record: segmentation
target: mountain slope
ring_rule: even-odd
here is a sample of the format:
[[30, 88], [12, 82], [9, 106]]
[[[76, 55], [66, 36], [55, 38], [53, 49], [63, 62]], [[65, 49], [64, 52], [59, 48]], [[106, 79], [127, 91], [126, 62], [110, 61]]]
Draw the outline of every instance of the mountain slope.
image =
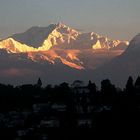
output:
[[61, 63], [70, 67], [81, 70], [82, 69], [94, 69], [107, 62], [116, 56], [121, 54], [127, 47], [129, 43], [126, 41], [112, 40], [106, 37], [104, 37], [92, 32], [88, 33], [83, 33], [61, 23], [57, 23], [59, 24], [52, 24], [47, 27], [33, 27], [29, 29], [25, 32], [20, 34], [16, 34], [0, 42], [0, 48], [3, 49], [7, 50], [7, 52], [12, 53], [18, 53], [19, 58], [24, 53], [26, 54], [27, 58], [35, 62], [39, 62], [43, 63], [48, 62], [55, 65], [56, 61], [59, 59]]
[[[130, 75], [134, 77], [138, 77], [136, 76], [140, 75], [140, 58], [139, 60], [140, 54], [140, 34], [138, 34], [138, 35], [134, 37], [130, 43], [130, 44], [126, 50], [123, 54], [117, 57], [112, 60], [107, 64], [101, 67], [96, 69], [95, 72], [95, 76], [94, 74], [95, 79], [98, 79], [109, 78], [114, 82], [118, 84], [120, 86], [122, 86], [127, 79]], [[99, 76], [96, 76], [97, 75]]]
[[126, 41], [112, 40], [106, 37], [104, 37], [92, 32], [88, 33], [83, 33], [71, 28], [71, 27], [65, 25], [61, 23], [57, 23], [59, 24], [52, 24], [47, 27], [33, 27], [29, 29], [25, 32], [24, 33], [16, 34], [8, 38], [11, 38], [16, 41], [31, 47], [37, 48], [40, 50], [45, 51], [51, 48], [52, 47], [58, 47], [65, 48], [84, 49], [82, 48], [88, 49], [90, 48], [95, 50], [98, 49], [107, 49], [107, 50], [115, 48], [121, 49], [125, 49], [129, 43]]
[[[104, 74], [104, 73], [108, 72], [108, 68], [101, 68], [105, 70], [103, 71], [99, 70], [99, 72], [95, 71], [95, 76], [94, 74], [94, 70], [100, 67], [111, 60], [115, 57], [123, 53], [127, 47], [129, 43], [126, 41], [113, 40], [106, 37], [101, 36], [93, 32], [87, 33], [80, 32], [76, 30], [61, 23], [57, 24], [52, 24], [47, 27], [33, 27], [25, 32], [20, 34], [16, 34], [6, 39], [0, 41], [0, 82], [9, 83], [9, 81], [14, 82], [10, 84], [16, 84], [24, 82], [26, 83], [32, 81], [38, 77], [43, 77], [44, 81], [51, 83], [59, 83], [64, 81], [71, 82], [76, 79], [87, 81], [90, 79], [98, 79], [100, 75]], [[115, 59], [117, 64], [115, 68], [113, 62], [106, 67], [112, 67], [114, 71], [114, 68], [118, 71], [121, 63], [119, 59]], [[125, 67], [124, 63], [121, 67]], [[118, 58], [122, 57], [125, 53]]]
[[0, 42], [0, 49], [5, 49], [6, 50], [10, 53], [20, 53], [33, 51], [37, 50], [35, 48], [28, 46], [24, 44], [22, 44], [19, 42], [18, 42], [11, 38], [9, 38]]
[[44, 39], [45, 41], [49, 35], [56, 27], [56, 25], [54, 24], [52, 24], [47, 27], [40, 27], [36, 26], [32, 27], [23, 33], [15, 34], [9, 37], [12, 38], [17, 41], [23, 44], [25, 44], [29, 46], [31, 46], [35, 48], [37, 48], [42, 45], [43, 41], [44, 43]]

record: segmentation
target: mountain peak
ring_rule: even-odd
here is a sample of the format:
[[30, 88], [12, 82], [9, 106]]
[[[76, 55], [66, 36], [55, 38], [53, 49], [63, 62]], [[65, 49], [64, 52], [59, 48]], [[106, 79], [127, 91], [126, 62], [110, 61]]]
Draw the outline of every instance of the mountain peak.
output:
[[30, 28], [26, 31], [23, 33], [15, 34], [10, 37], [11, 38], [12, 38], [17, 41], [23, 44], [25, 44], [29, 46], [35, 47], [36, 48], [40, 47], [46, 38], [48, 38], [49, 34], [56, 28], [56, 25], [55, 24], [51, 24], [47, 27], [44, 27], [34, 26]]
[[55, 25], [60, 28], [64, 28], [69, 27], [67, 25], [61, 22], [60, 22], [57, 24]]
[[58, 31], [58, 32], [66, 34], [64, 33], [68, 34], [72, 34], [71, 33], [73, 34], [74, 33], [78, 34], [77, 33], [79, 34], [80, 32], [73, 28], [61, 22], [60, 21], [57, 25], [56, 23], [56, 28]]
[[[86, 48], [91, 49], [98, 50], [105, 49], [107, 50], [112, 49], [125, 50], [125, 49], [128, 45], [128, 43], [123, 41], [116, 40], [112, 40], [106, 37], [101, 36], [93, 32], [86, 33], [80, 32], [68, 26], [61, 22], [60, 22], [56, 24], [50, 24], [50, 25], [46, 27], [34, 26], [30, 28], [26, 31], [24, 33], [16, 34], [8, 38], [12, 38], [15, 41], [20, 43], [30, 47], [33, 47], [36, 51], [36, 49], [40, 51], [46, 51], [53, 47], [70, 49], [88, 49]], [[8, 45], [9, 43], [10, 42], [14, 42], [12, 41], [8, 41]]]

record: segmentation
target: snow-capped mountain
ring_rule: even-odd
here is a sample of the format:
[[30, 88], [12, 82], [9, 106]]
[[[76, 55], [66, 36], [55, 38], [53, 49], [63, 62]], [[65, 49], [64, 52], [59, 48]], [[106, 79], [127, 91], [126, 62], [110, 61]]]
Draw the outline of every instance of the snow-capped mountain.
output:
[[56, 28], [56, 25], [55, 24], [51, 24], [47, 27], [40, 27], [36, 26], [32, 27], [23, 33], [15, 34], [10, 37], [11, 38], [12, 38], [17, 41], [21, 43], [21, 44], [25, 44], [29, 46], [31, 46], [35, 48], [37, 48], [41, 46], [43, 44], [44, 40], [46, 40], [51, 32]]
[[39, 49], [37, 50], [45, 51], [51, 48], [52, 47], [57, 46], [63, 48], [72, 48], [77, 49], [75, 48], [81, 49], [85, 48], [102, 49], [108, 49], [116, 48], [116, 50], [118, 46], [124, 48], [128, 45], [128, 42], [126, 41], [112, 40], [106, 37], [101, 36], [93, 32], [87, 33], [83, 33], [69, 27], [61, 23], [57, 23], [59, 24], [52, 24], [47, 27], [33, 27], [28, 30], [25, 32], [20, 34], [16, 34], [10, 37], [19, 42], [22, 44], [25, 44], [32, 47], [37, 48]]
[[28, 46], [25, 44], [21, 44], [21, 43], [17, 41], [12, 38], [7, 38], [9, 39], [6, 39], [0, 42], [0, 49], [4, 49], [8, 51], [10, 53], [20, 53], [33, 51], [37, 50], [33, 47]]
[[[140, 42], [140, 34], [137, 34], [130, 42], [130, 44], [124, 53], [123, 53], [119, 56], [118, 56], [113, 59], [108, 63], [107, 64], [100, 67], [95, 70], [94, 73], [95, 74], [94, 77], [95, 79], [99, 79], [100, 77], [100, 80], [105, 78], [109, 78], [110, 79], [115, 83], [116, 83], [120, 86], [122, 86], [128, 78], [129, 76], [133, 76], [135, 78], [140, 75]], [[125, 86], [124, 84], [123, 87]], [[99, 76], [96, 76], [97, 75]]]
[[40, 27], [36, 26], [29, 29], [23, 33], [17, 34], [15, 34], [5, 39], [0, 41], [0, 48], [3, 49], [7, 50], [8, 53], [16, 54], [20, 57], [19, 53], [20, 54], [21, 54], [25, 53], [28, 59], [33, 60], [31, 61], [45, 63], [46, 61], [52, 64], [54, 64], [59, 60], [65, 65], [66, 65], [73, 68], [81, 70], [82, 69], [94, 69], [99, 66], [115, 57], [116, 56], [121, 54], [127, 47], [129, 43], [129, 42], [126, 41], [112, 40], [106, 37], [101, 36], [93, 32], [87, 33], [83, 33], [61, 23], [57, 23], [59, 24], [52, 24], [47, 27]]

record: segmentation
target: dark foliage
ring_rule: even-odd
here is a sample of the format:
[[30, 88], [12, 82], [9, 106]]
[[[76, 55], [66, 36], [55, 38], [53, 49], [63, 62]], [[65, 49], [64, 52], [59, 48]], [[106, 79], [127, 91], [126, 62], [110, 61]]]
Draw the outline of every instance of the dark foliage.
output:
[[84, 85], [82, 81], [76, 80], [71, 86], [67, 83], [63, 83], [55, 86], [49, 85], [42, 87], [42, 82], [40, 77], [35, 85], [28, 84], [15, 87], [11, 85], [0, 84], [0, 139], [17, 139], [21, 140], [32, 139], [36, 140], [57, 139], [79, 139], [83, 138], [88, 139], [92, 139], [96, 136], [100, 137], [103, 132], [107, 135], [113, 133], [128, 133], [139, 129], [135, 129], [140, 126], [140, 77], [138, 77], [134, 85], [132, 77], [129, 77], [124, 90], [120, 90], [113, 85], [110, 80], [106, 79], [101, 82], [101, 90], [97, 90], [96, 84], [89, 81], [88, 85]]

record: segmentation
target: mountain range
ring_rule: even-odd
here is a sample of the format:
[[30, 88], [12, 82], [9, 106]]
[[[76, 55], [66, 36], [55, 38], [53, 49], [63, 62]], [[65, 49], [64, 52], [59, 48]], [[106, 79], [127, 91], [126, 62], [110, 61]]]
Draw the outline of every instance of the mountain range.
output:
[[[133, 76], [135, 78], [140, 75], [140, 34], [138, 34], [131, 40], [129, 45], [127, 49], [120, 55], [116, 57], [106, 64], [98, 68], [94, 71], [94, 78], [100, 80], [98, 79], [103, 79], [107, 78], [111, 79], [114, 83], [120, 86], [122, 86], [128, 78], [129, 76]], [[97, 75], [99, 76], [96, 76]]]
[[52, 64], [56, 64], [55, 63], [58, 58], [64, 65], [68, 65], [70, 67], [78, 69], [90, 68], [94, 69], [95, 68], [99, 65], [122, 53], [125, 50], [129, 43], [126, 41], [112, 40], [106, 37], [101, 36], [92, 32], [88, 33], [82, 33], [65, 25], [61, 23], [57, 23], [59, 24], [52, 24], [47, 27], [33, 27], [27, 30], [26, 32], [18, 34], [13, 35], [5, 39], [0, 42], [0, 47], [1, 49], [5, 49], [8, 53], [20, 54], [22, 53], [27, 54], [27, 57], [32, 60], [37, 62], [42, 61], [47, 61]]
[[93, 32], [87, 33], [81, 32], [66, 25], [61, 23], [56, 24], [51, 24], [46, 27], [37, 27], [39, 26], [32, 27], [23, 33], [15, 34], [4, 39], [0, 39], [0, 78], [2, 82], [13, 82], [13, 84], [31, 82], [37, 77], [42, 77], [46, 82], [51, 83], [56, 83], [64, 81], [70, 82], [75, 79], [86, 80], [94, 80], [107, 77], [113, 79], [119, 79], [119, 73], [123, 74], [127, 76], [131, 74], [138, 74], [138, 70], [139, 58], [138, 60], [139, 51], [136, 49], [139, 49], [140, 39], [139, 40], [140, 35], [137, 35], [130, 43], [127, 41], [114, 40], [97, 34]]

